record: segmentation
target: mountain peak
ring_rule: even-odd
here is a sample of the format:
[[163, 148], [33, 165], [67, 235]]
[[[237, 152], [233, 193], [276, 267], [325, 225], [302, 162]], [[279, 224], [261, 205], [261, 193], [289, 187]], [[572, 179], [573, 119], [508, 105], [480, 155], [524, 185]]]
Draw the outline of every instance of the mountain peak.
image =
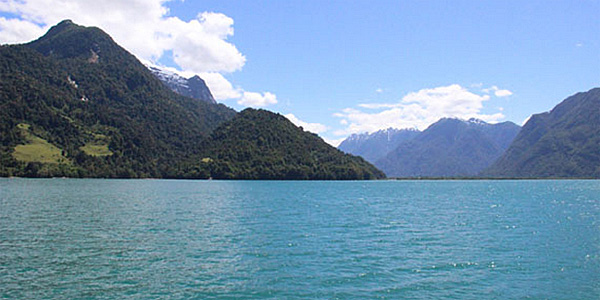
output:
[[75, 27], [80, 27], [80, 26], [73, 23], [71, 19], [66, 19], [51, 27], [49, 31], [44, 36], [48, 37], [49, 36], [53, 36], [60, 33], [68, 30]]
[[57, 36], [58, 36], [67, 32], [72, 31], [83, 28], [85, 28], [76, 24], [71, 20], [70, 19], [66, 19], [53, 26], [42, 36], [35, 41], [30, 44], [40, 43], [43, 41], [50, 40]]
[[46, 56], [54, 56], [58, 58], [79, 58], [93, 62], [97, 62], [103, 58], [113, 58], [116, 56], [130, 55], [126, 50], [117, 45], [109, 35], [97, 27], [87, 27], [78, 25], [70, 20], [64, 20], [49, 29], [47, 33], [38, 39], [25, 45], [32, 48]]
[[[202, 141], [215, 128], [235, 115], [235, 111], [222, 105], [215, 105], [177, 95], [166, 87], [134, 56], [114, 42], [108, 35], [98, 28], [80, 26], [66, 20], [52, 27], [46, 34], [35, 41], [23, 45], [0, 47], [0, 119], [0, 135], [4, 143], [0, 150], [0, 175], [35, 176], [134, 177], [199, 177], [191, 168], [182, 171], [183, 166], [191, 166], [195, 162], [190, 162], [200, 147]], [[33, 138], [43, 140], [47, 148], [41, 151], [31, 146]], [[23, 152], [19, 146], [16, 156], [11, 154], [18, 145], [29, 145]], [[49, 160], [46, 150], [54, 152]]]
[[477, 119], [464, 120], [456, 118], [444, 118], [431, 125], [424, 131], [410, 141], [400, 144], [397, 148], [381, 159], [374, 163], [377, 167], [386, 172], [388, 176], [413, 177], [429, 176], [436, 177], [461, 176], [474, 176], [489, 165], [502, 154], [519, 131], [519, 126], [504, 126], [509, 124], [489, 124]]
[[55, 28], [55, 30], [58, 30], [63, 29], [70, 26], [80, 26], [76, 24], [70, 19], [66, 19], [60, 22], [56, 25], [51, 28]]
[[415, 129], [397, 129], [389, 127], [391, 128], [384, 129], [371, 133], [352, 134], [338, 146], [339, 149], [347, 153], [361, 156], [370, 162], [374, 162], [386, 155], [400, 144], [413, 138], [418, 135], [419, 131]]

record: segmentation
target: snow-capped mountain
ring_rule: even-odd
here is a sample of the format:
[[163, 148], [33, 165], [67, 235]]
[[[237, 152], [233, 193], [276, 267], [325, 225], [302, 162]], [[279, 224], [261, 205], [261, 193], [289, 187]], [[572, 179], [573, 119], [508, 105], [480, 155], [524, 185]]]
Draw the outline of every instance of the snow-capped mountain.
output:
[[383, 157], [396, 148], [401, 143], [411, 139], [418, 135], [419, 131], [415, 129], [402, 129], [388, 128], [369, 134], [368, 133], [354, 134], [350, 136], [339, 145], [338, 149], [351, 154], [361, 156], [370, 162], [374, 162]]
[[506, 122], [495, 124], [490, 124], [478, 119], [463, 120], [454, 118], [443, 118], [429, 127], [412, 139], [401, 144], [381, 159], [375, 162], [375, 165], [391, 177], [436, 177], [475, 176], [494, 162], [508, 147], [521, 128], [512, 122]]
[[190, 78], [186, 78], [172, 71], [152, 65], [146, 64], [146, 65], [154, 75], [158, 78], [173, 91], [181, 95], [204, 101], [211, 103], [216, 103], [208, 87], [203, 79], [196, 75]]

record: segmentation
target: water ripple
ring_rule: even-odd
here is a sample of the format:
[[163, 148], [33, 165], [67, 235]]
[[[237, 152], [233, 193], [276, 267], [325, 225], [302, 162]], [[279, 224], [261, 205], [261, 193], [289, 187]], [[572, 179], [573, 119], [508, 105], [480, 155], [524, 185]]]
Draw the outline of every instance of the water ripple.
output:
[[0, 298], [19, 299], [109, 299], [122, 298], [145, 299], [452, 299], [518, 299], [522, 298], [595, 299], [600, 293], [600, 181], [496, 181], [250, 182], [142, 180], [54, 180], [0, 179]]

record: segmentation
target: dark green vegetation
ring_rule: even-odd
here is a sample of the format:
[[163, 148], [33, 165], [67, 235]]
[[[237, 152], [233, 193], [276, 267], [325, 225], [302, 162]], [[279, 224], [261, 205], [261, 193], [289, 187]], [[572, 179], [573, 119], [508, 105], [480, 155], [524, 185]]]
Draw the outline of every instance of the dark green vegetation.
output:
[[[4, 176], [149, 177], [163, 177], [175, 173], [171, 166], [183, 157], [190, 157], [197, 152], [199, 143], [217, 126], [235, 115], [234, 111], [224, 106], [210, 104], [177, 95], [168, 89], [133, 56], [113, 42], [111, 38], [99, 29], [78, 26], [65, 20], [51, 29], [46, 35], [35, 41], [25, 45], [1, 46], [0, 51], [0, 109], [2, 145], [0, 174]], [[47, 151], [59, 149], [63, 161], [34, 158], [22, 159], [23, 148], [30, 153], [41, 147]]]
[[503, 177], [520, 177], [524, 178], [535, 177], [578, 178], [600, 178], [600, 88], [596, 88], [586, 92], [576, 94], [566, 99], [549, 112], [533, 115], [520, 132], [504, 155], [487, 170], [482, 174], [486, 176]]
[[384, 157], [390, 152], [397, 148], [401, 144], [419, 135], [420, 131], [413, 129], [404, 129], [400, 130], [392, 128], [378, 131], [370, 134], [366, 133], [358, 134], [353, 134], [341, 143], [338, 148], [344, 152], [363, 157], [366, 160], [373, 163]]
[[298, 127], [281, 115], [263, 110], [247, 109], [238, 114], [235, 118], [216, 129], [204, 143], [201, 164], [197, 171], [201, 177], [208, 175], [214, 178], [237, 179], [324, 179], [328, 180], [351, 179], [374, 179], [386, 177], [383, 173], [361, 158], [346, 154], [325, 143], [321, 138]]
[[471, 177], [476, 175], [495, 161], [504, 152], [518, 132], [520, 127], [513, 123], [507, 122], [496, 124], [488, 124], [482, 121], [472, 119], [468, 121], [445, 118], [433, 124], [424, 131], [412, 139], [402, 143], [385, 157], [375, 162], [375, 165], [391, 177]]
[[[268, 140], [277, 140], [281, 134], [286, 139], [298, 138], [303, 142], [289, 141], [290, 153], [309, 149], [326, 153], [297, 153], [290, 156], [268, 157], [275, 154], [262, 144], [257, 154], [251, 146], [254, 141], [243, 141], [250, 136], [242, 131], [228, 131], [222, 128], [211, 136], [212, 131], [235, 116], [236, 112], [226, 106], [181, 96], [170, 90], [132, 55], [118, 45], [101, 29], [78, 26], [69, 21], [63, 21], [49, 30], [42, 38], [28, 44], [0, 46], [0, 176], [50, 177], [55, 176], [79, 177], [160, 178], [300, 178], [335, 178], [354, 179], [370, 177], [373, 167], [357, 158], [328, 157], [332, 152], [314, 139], [310, 148], [295, 147], [301, 143], [308, 143], [307, 133], [292, 135], [275, 128], [261, 135]], [[255, 172], [241, 167], [245, 162], [230, 161], [235, 157], [242, 159], [249, 153], [257, 164]], [[287, 161], [272, 172], [265, 170], [270, 160], [278, 161], [282, 157]], [[306, 173], [302, 163], [310, 161], [289, 161], [309, 154], [320, 160], [311, 160]], [[219, 141], [225, 146], [228, 140], [236, 141], [238, 146], [226, 149], [218, 149]], [[207, 152], [216, 158], [208, 163], [201, 161]], [[229, 155], [222, 159], [216, 154], [220, 151]], [[235, 138], [226, 134], [239, 134]]]

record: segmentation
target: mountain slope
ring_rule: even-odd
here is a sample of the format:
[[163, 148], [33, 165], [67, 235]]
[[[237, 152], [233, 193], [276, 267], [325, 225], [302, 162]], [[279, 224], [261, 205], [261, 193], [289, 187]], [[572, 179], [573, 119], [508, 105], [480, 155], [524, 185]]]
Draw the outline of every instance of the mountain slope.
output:
[[397, 149], [391, 152], [385, 157], [377, 161], [375, 165], [391, 177], [441, 177], [474, 176], [494, 162], [503, 152], [513, 138], [517, 135], [519, 128], [516, 124], [508, 122], [497, 124], [488, 124], [482, 121], [473, 119], [466, 121], [455, 119], [444, 118], [432, 125], [413, 139], [399, 145]]
[[389, 129], [382, 130], [369, 134], [365, 133], [361, 134], [353, 134], [342, 142], [338, 147], [338, 149], [351, 154], [363, 157], [366, 160], [373, 163], [384, 157], [390, 152], [398, 147], [402, 143], [415, 137], [419, 134], [419, 130], [406, 129], [400, 130], [392, 128], [387, 128]]
[[[238, 178], [243, 179], [359, 179], [383, 178], [384, 174], [361, 158], [345, 154], [323, 142], [318, 136], [305, 132], [280, 115], [265, 111], [247, 110], [239, 114], [225, 106], [179, 95], [164, 84], [132, 55], [118, 45], [101, 29], [79, 26], [69, 21], [63, 21], [49, 30], [47, 34], [35, 41], [24, 45], [0, 46], [0, 176], [48, 177], [53, 176], [86, 177]], [[187, 82], [194, 84], [195, 78]]]
[[[198, 153], [201, 141], [215, 128], [235, 115], [234, 111], [222, 105], [217, 105], [181, 96], [171, 91], [132, 55], [118, 45], [101, 29], [79, 26], [69, 21], [64, 21], [50, 29], [46, 35], [29, 44], [4, 46], [0, 47], [0, 106], [2, 146], [0, 153], [0, 175], [11, 176], [159, 177], [168, 176], [174, 163]], [[60, 155], [49, 161], [41, 154], [36, 154], [40, 147], [44, 150], [58, 149]]]
[[235, 118], [216, 129], [204, 143], [202, 156], [199, 158], [202, 163], [197, 171], [199, 177], [208, 176], [215, 178], [236, 179], [355, 179], [373, 179], [386, 177], [383, 173], [361, 158], [346, 154], [329, 145], [316, 135], [305, 131], [296, 126], [283, 116], [264, 110], [246, 109], [238, 114]]
[[483, 174], [487, 176], [508, 177], [585, 177], [600, 178], [600, 88], [596, 88], [586, 92], [576, 94], [564, 100], [549, 112], [533, 115], [520, 132], [504, 155], [488, 169]]
[[204, 80], [197, 75], [190, 78], [185, 78], [173, 72], [154, 66], [148, 66], [151, 72], [173, 91], [183, 96], [205, 101], [211, 103], [216, 104], [215, 100]]

